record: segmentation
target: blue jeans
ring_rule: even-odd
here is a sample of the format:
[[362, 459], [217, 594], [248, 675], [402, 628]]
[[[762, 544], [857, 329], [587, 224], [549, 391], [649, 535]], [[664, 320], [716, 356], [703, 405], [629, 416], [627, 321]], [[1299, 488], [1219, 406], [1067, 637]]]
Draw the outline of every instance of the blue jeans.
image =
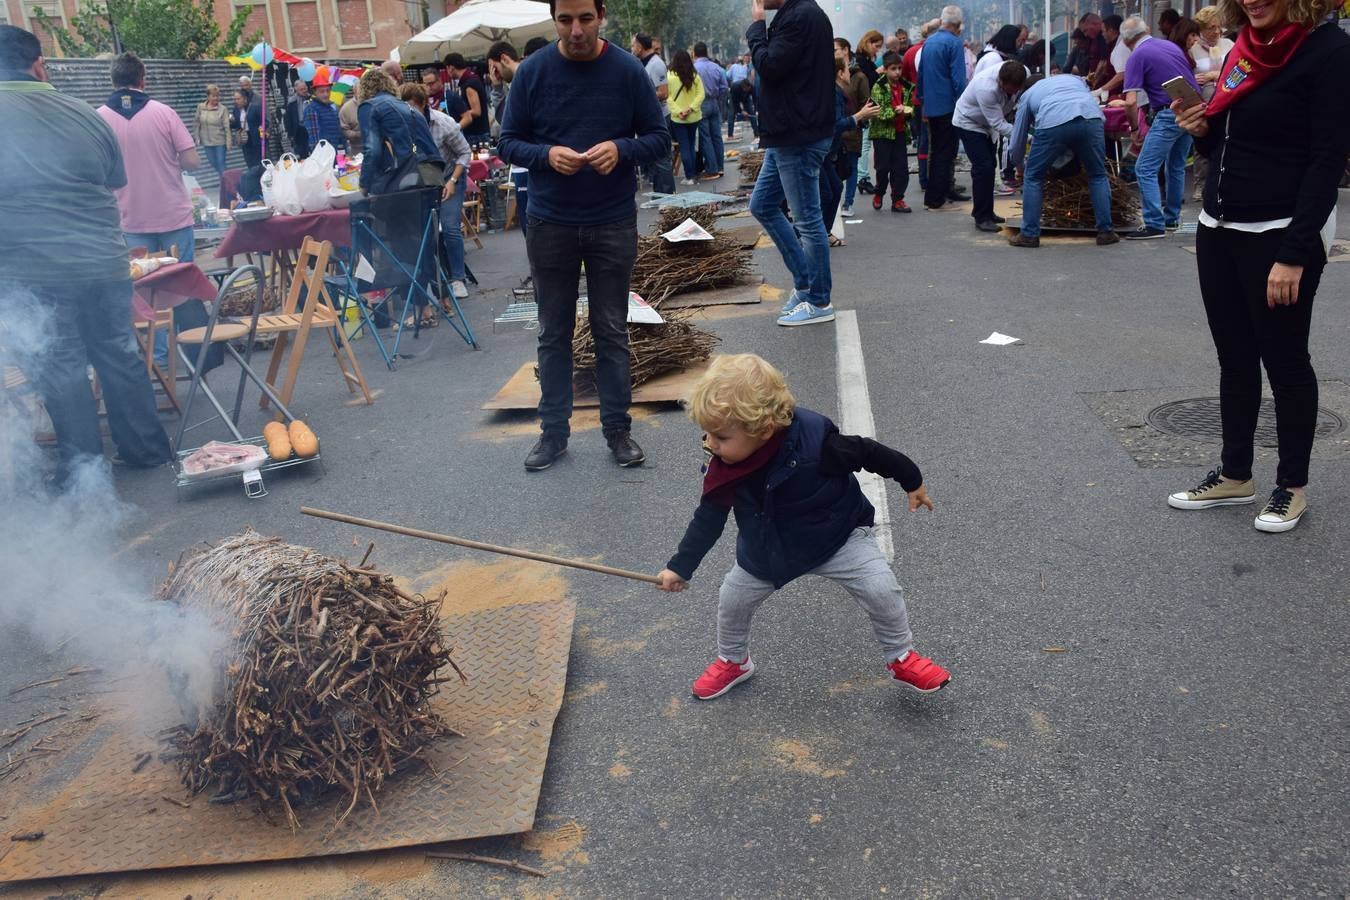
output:
[[464, 281], [466, 277], [465, 270], [465, 245], [461, 225], [465, 189], [465, 179], [462, 174], [457, 182], [454, 196], [442, 201], [439, 207], [441, 239], [449, 269], [450, 280]]
[[[827, 232], [823, 222], [820, 201], [820, 170], [833, 140], [828, 137], [808, 144], [766, 149], [761, 170], [751, 196], [750, 211], [773, 241], [793, 277], [794, 287], [816, 306], [824, 307], [830, 305], [832, 286]], [[780, 206], [786, 198], [794, 221], [790, 223]]]
[[[1177, 126], [1174, 112], [1165, 108], [1157, 114], [1146, 138], [1136, 164], [1136, 168], [1144, 226], [1151, 229], [1164, 229], [1166, 222], [1178, 222], [1184, 195], [1185, 164], [1192, 145], [1192, 137]], [[1167, 193], [1165, 210], [1157, 175], [1166, 165]]]
[[1089, 191], [1095, 215], [1095, 226], [1098, 232], [1113, 230], [1111, 215], [1111, 190], [1105, 167], [1104, 121], [1098, 118], [1090, 119], [1080, 117], [1061, 125], [1046, 129], [1035, 128], [1031, 150], [1026, 161], [1023, 195], [1024, 214], [1021, 233], [1028, 238], [1039, 237], [1043, 195], [1044, 179], [1051, 165], [1067, 148], [1074, 151], [1089, 178]]
[[[63, 478], [78, 461], [102, 456], [103, 449], [96, 406], [86, 369], [92, 364], [100, 380], [111, 435], [121, 457], [134, 466], [152, 466], [173, 460], [169, 440], [158, 418], [153, 390], [132, 329], [132, 285], [129, 278], [105, 282], [26, 284], [20, 289], [49, 314], [45, 324], [45, 344], [36, 360], [23, 360], [54, 426]], [[0, 284], [0, 296], [6, 296], [5, 286]]]
[[[696, 173], [698, 157], [697, 152], [697, 142], [700, 123], [682, 123], [671, 120], [670, 124], [673, 139], [678, 143], [680, 156], [685, 179], [693, 179]], [[673, 191], [674, 178], [672, 173], [671, 182]]]
[[223, 145], [218, 146], [205, 146], [202, 148], [206, 159], [209, 164], [216, 172], [218, 176], [223, 175], [226, 165], [226, 156], [227, 148]]
[[699, 124], [699, 137], [705, 173], [720, 174], [724, 169], [724, 146], [721, 131], [721, 100], [706, 100], [702, 105], [702, 118]]
[[596, 348], [595, 382], [599, 398], [602, 429], [606, 437], [630, 431], [631, 384], [627, 318], [630, 282], [637, 251], [636, 211], [620, 221], [592, 226], [562, 225], [534, 218], [528, 223], [527, 251], [538, 304], [539, 326], [537, 355], [541, 397], [538, 409], [543, 434], [562, 439], [569, 437], [573, 398], [573, 344], [579, 279], [583, 263], [587, 277], [589, 321]]
[[851, 209], [856, 193], [860, 154], [854, 153], [846, 153], [845, 156], [849, 162], [848, 167], [849, 175], [844, 184], [844, 206]]
[[[124, 233], [124, 238], [129, 249], [144, 247], [150, 256], [167, 253], [176, 246], [180, 262], [192, 262], [195, 258], [195, 243], [193, 225], [175, 231], [158, 233]], [[154, 353], [156, 364], [163, 365], [168, 361], [169, 335], [163, 331], [157, 331], [155, 336]], [[203, 326], [207, 323], [204, 308], [198, 302], [193, 310], [183, 311], [192, 317], [193, 326], [178, 321], [179, 311], [175, 308], [175, 328], [182, 328]], [[195, 321], [199, 311], [201, 322]]]

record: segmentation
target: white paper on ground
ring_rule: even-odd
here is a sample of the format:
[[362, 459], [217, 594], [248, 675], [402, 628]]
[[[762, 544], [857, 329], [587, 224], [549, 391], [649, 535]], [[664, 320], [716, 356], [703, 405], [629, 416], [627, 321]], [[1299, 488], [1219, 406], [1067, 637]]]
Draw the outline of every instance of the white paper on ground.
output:
[[1019, 344], [1023, 343], [1021, 339], [1003, 334], [995, 331], [987, 338], [978, 343], [1000, 346]]
[[862, 219], [845, 219], [845, 224], [850, 225], [862, 224], [864, 220]]
[[362, 255], [358, 255], [357, 263], [355, 267], [354, 274], [358, 281], [373, 282], [376, 276], [376, 272], [370, 262]]
[[630, 292], [627, 317], [627, 323], [656, 325], [663, 324], [665, 320], [656, 309], [649, 304], [635, 292]]
[[682, 223], [671, 230], [661, 235], [662, 238], [672, 243], [676, 243], [692, 241], [713, 241], [714, 237], [691, 218], [687, 218]]

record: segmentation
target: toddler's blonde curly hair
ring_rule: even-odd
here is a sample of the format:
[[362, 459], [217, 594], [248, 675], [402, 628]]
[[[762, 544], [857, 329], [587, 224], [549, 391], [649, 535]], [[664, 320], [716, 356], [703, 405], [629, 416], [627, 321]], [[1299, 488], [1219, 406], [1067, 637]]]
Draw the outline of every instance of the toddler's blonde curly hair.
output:
[[717, 431], [734, 424], [753, 436], [766, 436], [779, 428], [785, 428], [791, 424], [796, 403], [781, 372], [760, 356], [748, 354], [715, 355], [706, 372], [695, 385], [687, 402], [687, 409], [691, 419], [706, 431]]

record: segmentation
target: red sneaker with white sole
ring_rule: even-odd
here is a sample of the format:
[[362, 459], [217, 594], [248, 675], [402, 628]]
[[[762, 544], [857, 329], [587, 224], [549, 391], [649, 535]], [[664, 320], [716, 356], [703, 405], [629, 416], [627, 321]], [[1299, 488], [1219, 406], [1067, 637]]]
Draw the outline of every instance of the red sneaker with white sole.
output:
[[950, 682], [950, 671], [912, 650], [904, 658], [887, 664], [887, 668], [896, 680], [908, 685], [919, 692], [928, 693], [938, 690]]
[[702, 700], [710, 700], [721, 696], [735, 686], [750, 678], [754, 671], [754, 663], [748, 655], [744, 663], [734, 663], [719, 656], [714, 661], [693, 684], [692, 692], [695, 697]]

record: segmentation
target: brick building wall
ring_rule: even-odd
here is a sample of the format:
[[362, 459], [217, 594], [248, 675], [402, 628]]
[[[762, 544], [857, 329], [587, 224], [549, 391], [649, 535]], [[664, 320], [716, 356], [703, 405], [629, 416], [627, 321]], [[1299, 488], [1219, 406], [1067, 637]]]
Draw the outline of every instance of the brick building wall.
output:
[[[246, 32], [261, 31], [273, 45], [319, 61], [343, 59], [384, 60], [400, 43], [457, 7], [464, 0], [427, 0], [425, 12], [420, 0], [255, 0], [214, 0], [214, 14], [223, 31], [237, 10], [247, 5], [252, 7]], [[0, 24], [12, 24], [34, 31], [43, 41], [45, 54], [52, 58], [60, 55], [52, 40], [32, 21], [32, 8], [39, 7], [53, 18], [69, 23], [81, 0], [0, 0]]]

